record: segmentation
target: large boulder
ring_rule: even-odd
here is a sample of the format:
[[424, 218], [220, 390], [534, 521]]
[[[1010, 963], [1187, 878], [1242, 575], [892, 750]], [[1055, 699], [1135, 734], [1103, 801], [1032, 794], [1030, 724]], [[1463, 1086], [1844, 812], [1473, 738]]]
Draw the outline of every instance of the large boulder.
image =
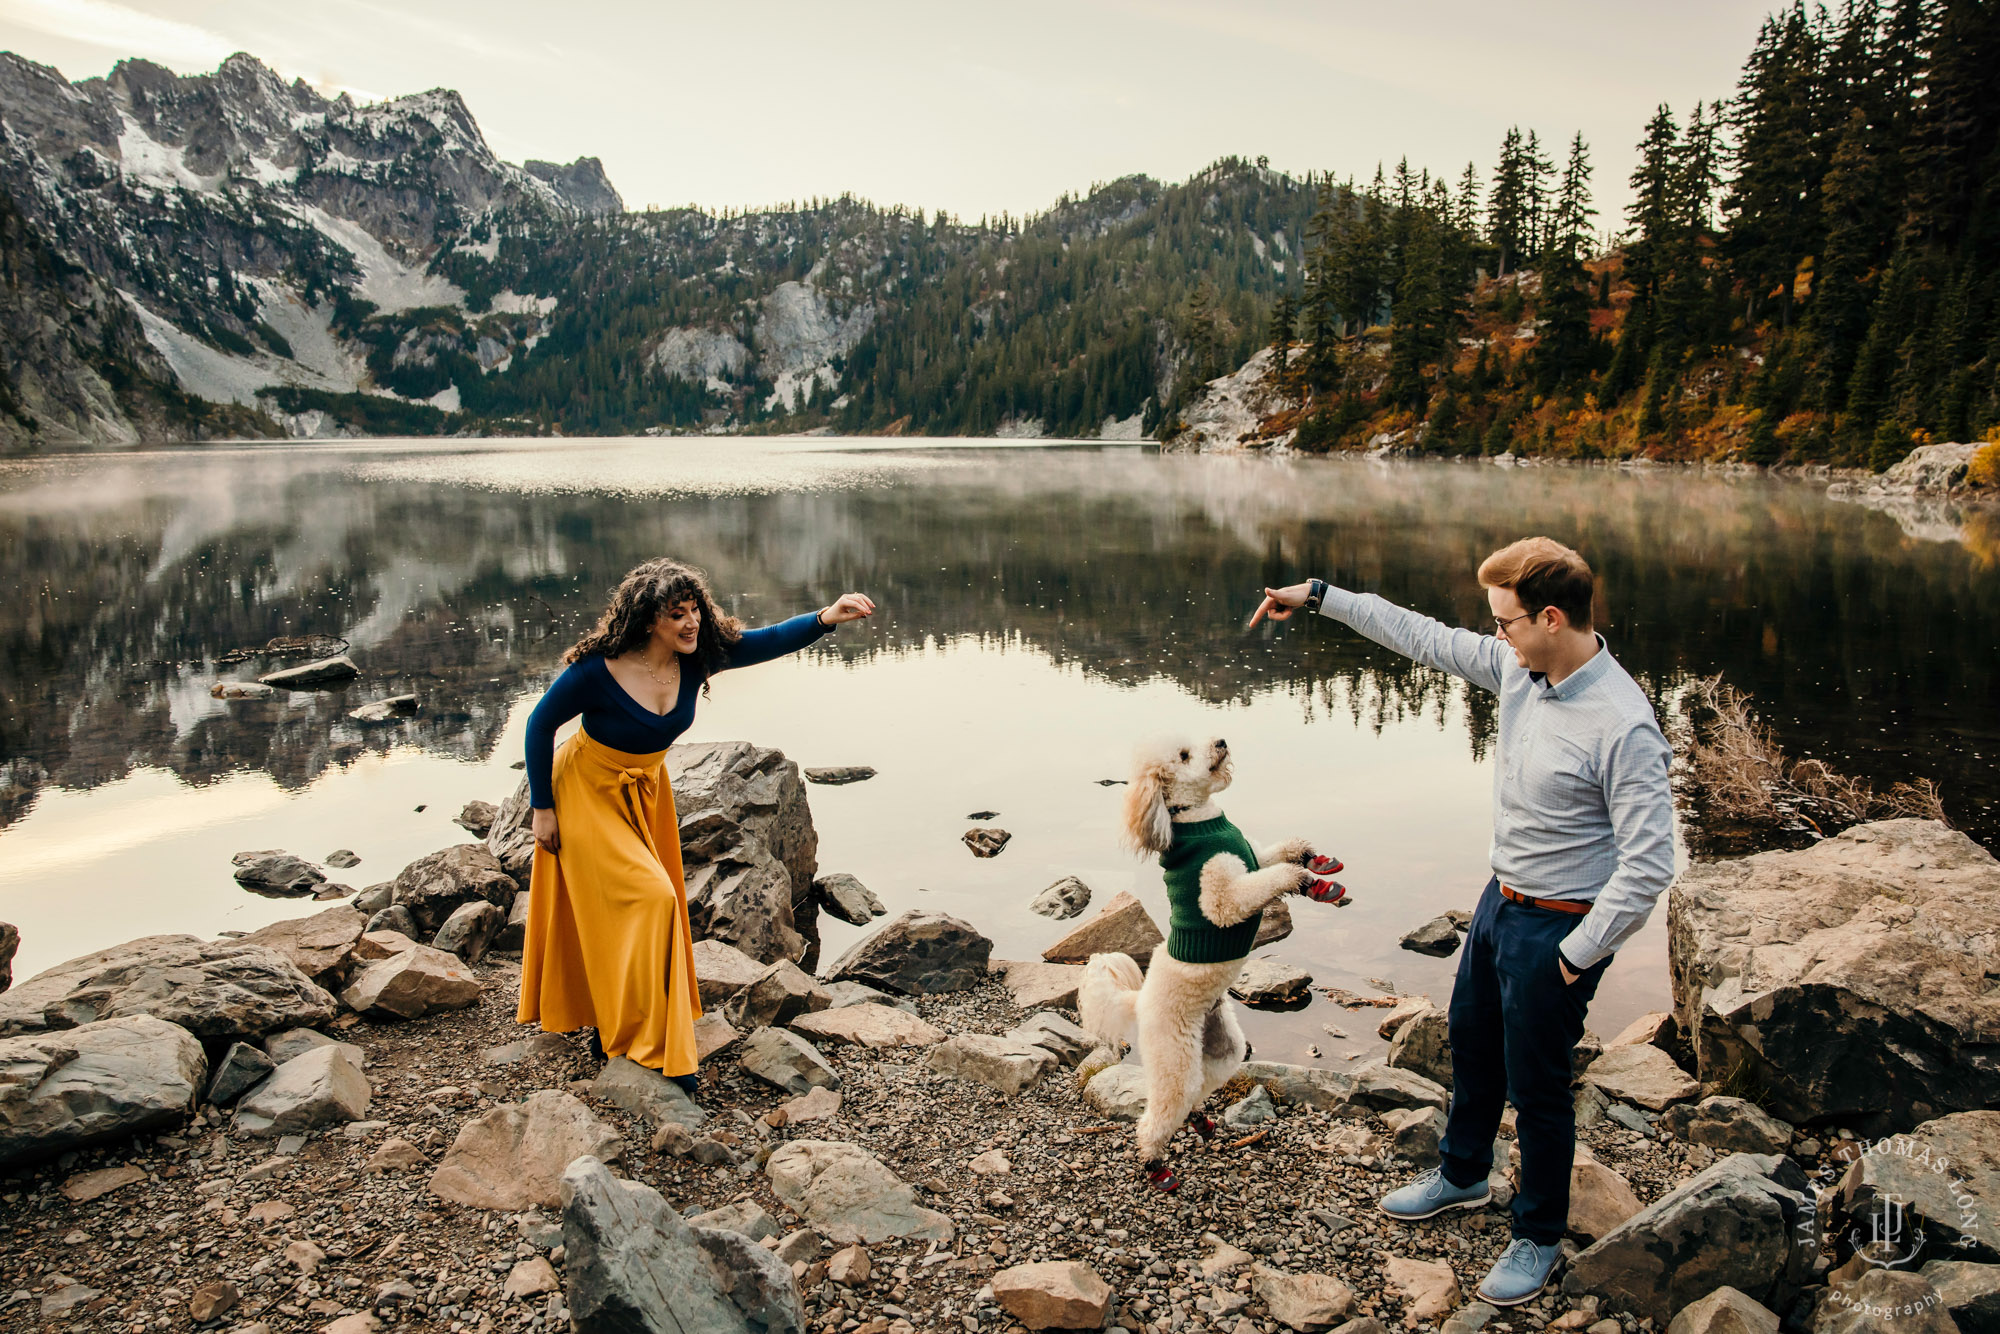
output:
[[698, 940], [692, 945], [693, 963], [701, 1001], [704, 1009], [718, 1009], [737, 992], [763, 975], [767, 966], [733, 946], [718, 940]]
[[313, 915], [271, 924], [242, 938], [243, 943], [266, 946], [290, 960], [298, 969], [322, 987], [336, 990], [348, 973], [356, 945], [367, 926], [367, 917], [345, 902]]
[[1985, 1265], [1961, 1260], [1932, 1260], [1921, 1266], [1921, 1275], [1939, 1294], [1942, 1304], [1963, 1334], [2000, 1334], [2000, 1265]]
[[434, 948], [415, 944], [360, 968], [342, 994], [342, 999], [351, 1009], [384, 1017], [415, 1019], [435, 1011], [461, 1009], [476, 1004], [482, 987], [478, 979], [458, 957]]
[[1065, 920], [1077, 916], [1088, 906], [1092, 896], [1090, 888], [1075, 875], [1066, 875], [1043, 890], [1030, 902], [1029, 909], [1039, 915], [1057, 920]]
[[1037, 1085], [1047, 1073], [1061, 1063], [1056, 1053], [1024, 1040], [974, 1033], [956, 1035], [932, 1047], [925, 1057], [926, 1069], [954, 1075], [1011, 1097]]
[[1838, 497], [1905, 497], [1946, 495], [1964, 487], [1972, 459], [1982, 447], [1978, 442], [1941, 442], [1919, 446], [1879, 475], [1857, 481], [1844, 479], [1830, 484], [1827, 494]]
[[242, 1038], [290, 1027], [308, 1027], [328, 1021], [339, 1011], [335, 999], [276, 949], [235, 940], [204, 941], [186, 934], [144, 937], [58, 964], [0, 995], [0, 1036], [69, 1028], [105, 1019], [146, 1013], [205, 1038]]
[[1154, 950], [1164, 943], [1165, 937], [1139, 900], [1129, 892], [1120, 892], [1096, 914], [1084, 920], [1065, 936], [1044, 950], [1043, 961], [1054, 963], [1086, 964], [1091, 954], [1110, 952], [1126, 953], [1143, 967], [1148, 963]]
[[[1090, 1074], [1083, 1087], [1083, 1101], [1100, 1114], [1113, 1119], [1136, 1121], [1142, 1116], [1149, 1096], [1148, 1079], [1143, 1066], [1127, 1063], [1113, 1063]], [[1087, 1064], [1079, 1069], [1079, 1078], [1088, 1070]]]
[[801, 1334], [807, 1323], [790, 1268], [777, 1255], [738, 1231], [691, 1226], [652, 1187], [615, 1178], [598, 1159], [585, 1155], [568, 1164], [559, 1181], [563, 1213], [564, 1295], [572, 1328], [583, 1334], [614, 1331], [673, 1331], [677, 1334]]
[[1787, 1310], [1811, 1274], [1818, 1247], [1815, 1205], [1803, 1172], [1790, 1160], [1774, 1156], [1735, 1154], [1718, 1162], [1601, 1237], [1571, 1262], [1562, 1286], [1570, 1296], [1595, 1295], [1605, 1305], [1664, 1325], [1681, 1309], [1726, 1284], [1773, 1310]]
[[1725, 1153], [1734, 1152], [1775, 1154], [1786, 1152], [1794, 1129], [1744, 1099], [1717, 1095], [1702, 1099], [1698, 1104], [1682, 1103], [1669, 1109], [1663, 1118], [1664, 1124], [1678, 1137], [1695, 1144], [1706, 1145]]
[[1311, 974], [1299, 966], [1265, 958], [1252, 958], [1244, 961], [1236, 981], [1229, 987], [1229, 994], [1249, 1006], [1281, 1008], [1293, 1006], [1310, 997]]
[[544, 1089], [531, 1094], [523, 1103], [501, 1105], [464, 1124], [430, 1180], [429, 1191], [449, 1201], [482, 1209], [523, 1210], [535, 1206], [552, 1207], [561, 1203], [560, 1183], [565, 1167], [583, 1155], [605, 1161], [617, 1160], [623, 1150], [619, 1134], [592, 1114], [586, 1105], [568, 1092]]
[[826, 975], [828, 981], [854, 980], [897, 994], [918, 995], [969, 990], [980, 983], [987, 971], [993, 943], [969, 924], [948, 914], [911, 909], [856, 943], [835, 962]]
[[1921, 1124], [1907, 1134], [1885, 1137], [1865, 1144], [1840, 1181], [1840, 1202], [1861, 1241], [1869, 1239], [1875, 1220], [1891, 1207], [1901, 1215], [1905, 1237], [1923, 1233], [1922, 1258], [1947, 1258], [2000, 1264], [2000, 1111], [1973, 1111], [1954, 1114]]
[[1853, 1282], [1835, 1289], [1817, 1306], [1812, 1334], [1963, 1334], [1935, 1288], [1923, 1275], [1903, 1269], [1870, 1268]]
[[805, 957], [809, 937], [816, 935], [812, 883], [817, 867], [817, 838], [800, 769], [779, 750], [736, 741], [672, 746], [665, 760], [678, 818], [692, 924], [697, 935], [725, 940], [765, 963]]
[[1941, 1114], [2000, 1105], [2000, 1063], [1988, 1055], [2000, 1045], [2000, 994], [1986, 974], [2000, 947], [2000, 862], [1964, 835], [1932, 821], [1901, 819], [1859, 825], [1807, 849], [1690, 865], [1669, 894], [1669, 949], [1677, 1022], [1693, 1049], [1697, 1075], [1708, 1086], [1745, 1075], [1766, 1089], [1765, 1109], [1794, 1125], [1833, 1122], [1873, 1135], [1907, 1128]]
[[1681, 1309], [1674, 1317], [1667, 1330], [1667, 1334], [1778, 1334], [1779, 1316], [1736, 1289], [1725, 1285]]
[[432, 940], [432, 947], [440, 951], [458, 956], [469, 964], [476, 964], [483, 958], [507, 922], [508, 914], [492, 903], [481, 900], [462, 904], [448, 916]]
[[315, 1047], [277, 1066], [270, 1076], [242, 1097], [236, 1106], [235, 1128], [253, 1136], [279, 1136], [364, 1119], [370, 1106], [370, 1088], [359, 1063], [341, 1043]]
[[422, 857], [403, 868], [392, 883], [392, 904], [407, 908], [425, 935], [435, 934], [461, 905], [484, 901], [506, 911], [519, 889], [515, 880], [483, 843], [457, 844]]
[[1077, 993], [1086, 969], [1085, 965], [1057, 964], [1034, 961], [989, 960], [989, 971], [1000, 973], [1015, 1005], [1023, 1009], [1036, 1010], [1051, 1007], [1074, 1008], [1077, 1003]]
[[875, 894], [851, 874], [837, 872], [817, 877], [812, 885], [816, 899], [832, 916], [851, 925], [868, 925], [874, 917], [886, 914], [886, 908]]
[[1614, 1100], [1630, 1102], [1657, 1111], [1699, 1096], [1700, 1086], [1676, 1065], [1667, 1053], [1654, 1046], [1636, 1044], [1611, 1048], [1603, 1052], [1584, 1070], [1584, 1078]]
[[532, 814], [528, 782], [524, 776], [511, 795], [502, 802], [485, 836], [485, 847], [522, 890], [527, 890], [531, 879], [535, 847], [531, 824]]
[[825, 1010], [831, 1006], [831, 997], [806, 973], [788, 959], [781, 959], [761, 971], [759, 975], [729, 998], [722, 1007], [723, 1016], [735, 1027], [744, 1030], [784, 1025], [801, 1015]]
[[1404, 1017], [1394, 1030], [1386, 1060], [1388, 1066], [1411, 1071], [1446, 1088], [1451, 1087], [1453, 1075], [1447, 1013], [1425, 999], [1421, 1006]]
[[929, 1046], [945, 1040], [946, 1033], [918, 1016], [889, 1005], [871, 1003], [846, 1006], [801, 1015], [791, 1021], [791, 1028], [812, 1040], [851, 1044], [869, 1048], [900, 1046]]
[[208, 1072], [202, 1044], [185, 1029], [144, 1014], [93, 1022], [59, 1032], [45, 1032], [0, 1039], [0, 1164], [58, 1153], [82, 1145], [179, 1124], [196, 1109]]
[[916, 1204], [915, 1191], [865, 1149], [847, 1142], [798, 1139], [779, 1146], [765, 1162], [774, 1194], [827, 1238], [839, 1244], [874, 1244], [898, 1237], [950, 1241], [955, 1232], [948, 1216]]
[[755, 1031], [745, 1040], [738, 1054], [738, 1064], [742, 1070], [795, 1095], [802, 1095], [815, 1086], [838, 1090], [842, 1084], [838, 1075], [813, 1044], [798, 1035], [782, 1029], [765, 1027]]
[[1011, 1316], [1029, 1329], [1094, 1330], [1104, 1326], [1112, 1298], [1112, 1289], [1090, 1266], [1074, 1261], [1053, 1260], [1016, 1265], [993, 1274], [990, 1284], [994, 1300]]

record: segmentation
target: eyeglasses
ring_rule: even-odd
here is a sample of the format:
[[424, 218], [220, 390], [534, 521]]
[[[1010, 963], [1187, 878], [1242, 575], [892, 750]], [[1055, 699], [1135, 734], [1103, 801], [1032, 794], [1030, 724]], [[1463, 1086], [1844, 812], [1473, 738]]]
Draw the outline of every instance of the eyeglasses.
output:
[[1529, 612], [1510, 618], [1495, 618], [1496, 632], [1502, 637], [1508, 637], [1508, 627], [1513, 623], [1522, 619], [1526, 619], [1538, 616], [1539, 612]]

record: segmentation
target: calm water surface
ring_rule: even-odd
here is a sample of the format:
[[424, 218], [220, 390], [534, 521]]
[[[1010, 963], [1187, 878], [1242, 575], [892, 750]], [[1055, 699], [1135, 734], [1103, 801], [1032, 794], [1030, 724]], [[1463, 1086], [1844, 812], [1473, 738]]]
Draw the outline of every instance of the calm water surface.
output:
[[[994, 937], [998, 957], [1032, 957], [1064, 928], [1028, 913], [1027, 900], [1060, 875], [1078, 874], [1102, 900], [1130, 888], [1165, 918], [1158, 871], [1117, 851], [1115, 819], [1132, 742], [1168, 729], [1228, 736], [1239, 776], [1224, 804], [1257, 842], [1304, 833], [1347, 860], [1352, 907], [1294, 906], [1298, 931], [1269, 952], [1308, 966], [1318, 982], [1369, 992], [1371, 977], [1443, 998], [1453, 965], [1399, 950], [1400, 934], [1448, 908], [1469, 906], [1487, 874], [1492, 714], [1483, 697], [1323, 621], [1243, 632], [1262, 585], [1317, 573], [1471, 626], [1488, 614], [1470, 571], [1488, 550], [1519, 535], [1544, 532], [1582, 548], [1600, 572], [1604, 634], [1671, 723], [1689, 678], [1718, 671], [1755, 696], [1787, 747], [1880, 782], [1934, 777], [1956, 822], [1990, 846], [2000, 837], [2000, 691], [1994, 663], [2000, 587], [1977, 555], [1793, 483], [1676, 474], [1164, 457], [1138, 447], [1058, 449], [810, 439], [221, 448], [0, 466], [0, 917], [23, 928], [17, 976], [141, 933], [247, 929], [321, 905], [254, 898], [233, 885], [231, 853], [280, 846], [311, 858], [351, 847], [363, 862], [334, 877], [361, 887], [464, 835], [449, 820], [467, 799], [500, 800], [514, 787], [526, 713], [624, 570], [663, 552], [706, 566], [726, 607], [757, 625], [863, 589], [882, 611], [798, 657], [719, 678], [688, 740], [752, 738], [807, 764], [872, 764], [881, 776], [849, 788], [811, 788], [824, 869], [854, 872], [896, 912], [916, 905], [960, 914]], [[345, 690], [225, 703], [208, 692], [217, 677], [252, 677], [278, 663], [217, 661], [281, 634], [344, 638], [363, 675]], [[1251, 1038], [1277, 1059], [1373, 1052], [1373, 1018], [1318, 1001], [1297, 1014], [1249, 1016]], [[1663, 909], [1612, 966], [1591, 1017], [1602, 1034], [1667, 1000]], [[386, 728], [359, 728], [345, 714], [368, 698], [419, 693], [421, 716]], [[958, 837], [982, 809], [1015, 836], [997, 859], [973, 859]], [[862, 932], [823, 918], [827, 959]]]

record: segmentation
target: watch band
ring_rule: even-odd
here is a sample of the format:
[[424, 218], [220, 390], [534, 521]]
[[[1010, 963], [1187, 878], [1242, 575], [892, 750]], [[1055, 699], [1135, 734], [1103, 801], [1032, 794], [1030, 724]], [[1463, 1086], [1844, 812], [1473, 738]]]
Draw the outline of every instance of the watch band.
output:
[[1310, 582], [1310, 590], [1304, 602], [1304, 608], [1310, 612], [1316, 613], [1320, 611], [1322, 600], [1329, 586], [1325, 579], [1313, 578]]

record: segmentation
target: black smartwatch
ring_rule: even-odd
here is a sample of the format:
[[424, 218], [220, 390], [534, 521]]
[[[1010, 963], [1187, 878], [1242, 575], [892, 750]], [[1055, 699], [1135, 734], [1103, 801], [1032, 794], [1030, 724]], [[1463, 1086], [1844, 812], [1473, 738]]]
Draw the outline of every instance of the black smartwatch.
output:
[[1329, 587], [1328, 583], [1323, 579], [1313, 578], [1310, 582], [1309, 592], [1303, 603], [1304, 608], [1310, 612], [1317, 614], [1320, 610], [1323, 597]]

